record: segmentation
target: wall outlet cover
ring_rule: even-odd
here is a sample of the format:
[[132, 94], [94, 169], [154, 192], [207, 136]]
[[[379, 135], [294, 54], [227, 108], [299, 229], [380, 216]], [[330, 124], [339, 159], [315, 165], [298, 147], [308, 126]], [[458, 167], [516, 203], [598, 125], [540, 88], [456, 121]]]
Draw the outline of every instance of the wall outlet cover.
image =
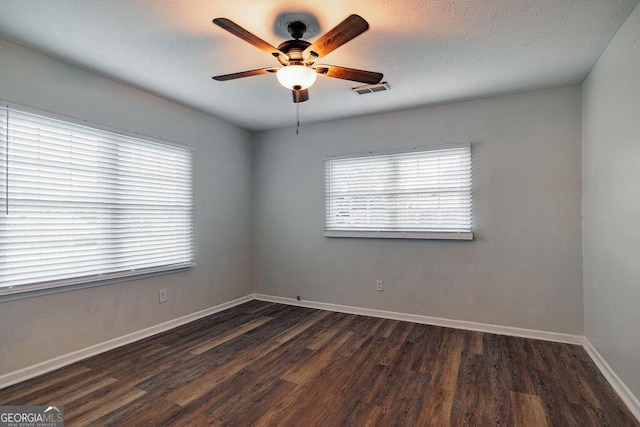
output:
[[167, 290], [166, 289], [163, 289], [159, 290], [159, 303], [163, 303], [167, 302], [168, 298]]

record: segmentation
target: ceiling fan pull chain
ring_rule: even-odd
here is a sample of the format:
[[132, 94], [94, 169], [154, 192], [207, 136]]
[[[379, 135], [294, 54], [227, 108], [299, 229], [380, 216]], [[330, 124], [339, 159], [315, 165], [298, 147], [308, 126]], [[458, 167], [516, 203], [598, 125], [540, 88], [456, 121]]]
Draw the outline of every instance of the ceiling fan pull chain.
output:
[[299, 119], [299, 108], [300, 104], [298, 103], [296, 103], [296, 119], [297, 123], [296, 128], [296, 135], [300, 134], [299, 133], [300, 122]]

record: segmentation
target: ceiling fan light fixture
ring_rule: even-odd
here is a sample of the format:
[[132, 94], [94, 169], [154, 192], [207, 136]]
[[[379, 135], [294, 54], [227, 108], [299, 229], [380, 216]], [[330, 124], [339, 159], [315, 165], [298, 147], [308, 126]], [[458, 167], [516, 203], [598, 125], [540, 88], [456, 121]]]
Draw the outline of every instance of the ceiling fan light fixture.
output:
[[276, 74], [279, 83], [286, 88], [292, 90], [306, 89], [310, 87], [316, 82], [317, 74], [314, 69], [303, 65], [288, 65], [279, 69]]

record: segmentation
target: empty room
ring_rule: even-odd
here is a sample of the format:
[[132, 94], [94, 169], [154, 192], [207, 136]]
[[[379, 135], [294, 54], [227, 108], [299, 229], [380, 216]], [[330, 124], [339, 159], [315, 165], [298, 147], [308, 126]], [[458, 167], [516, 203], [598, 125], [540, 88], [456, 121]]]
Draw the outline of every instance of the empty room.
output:
[[0, 0], [0, 426], [86, 426], [227, 425], [250, 426], [640, 426], [640, 35], [640, 0], [387, 0], [383, 1], [187, 0]]

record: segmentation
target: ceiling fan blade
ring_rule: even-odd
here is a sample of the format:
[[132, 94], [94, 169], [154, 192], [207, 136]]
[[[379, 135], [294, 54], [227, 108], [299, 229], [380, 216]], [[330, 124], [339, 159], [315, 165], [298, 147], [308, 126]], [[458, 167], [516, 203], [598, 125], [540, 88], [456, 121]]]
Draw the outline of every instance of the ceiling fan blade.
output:
[[348, 17], [305, 49], [303, 53], [304, 58], [307, 58], [311, 55], [318, 57], [322, 57], [363, 33], [369, 28], [368, 22], [358, 15], [353, 14]]
[[288, 57], [283, 52], [230, 20], [226, 18], [215, 18], [213, 23], [261, 50], [270, 54], [277, 58], [283, 65], [288, 62]]
[[296, 103], [304, 102], [308, 100], [309, 100], [309, 98], [308, 89], [303, 89], [299, 90], [292, 90], [293, 96], [293, 102]]
[[350, 68], [324, 64], [314, 68], [317, 73], [329, 77], [353, 81], [371, 84], [379, 83], [383, 77], [382, 73]]
[[269, 68], [264, 68], [234, 73], [216, 76], [212, 77], [215, 81], [224, 81], [253, 76], [257, 75], [273, 73], [277, 72], [279, 68], [275, 67], [267, 67]]

